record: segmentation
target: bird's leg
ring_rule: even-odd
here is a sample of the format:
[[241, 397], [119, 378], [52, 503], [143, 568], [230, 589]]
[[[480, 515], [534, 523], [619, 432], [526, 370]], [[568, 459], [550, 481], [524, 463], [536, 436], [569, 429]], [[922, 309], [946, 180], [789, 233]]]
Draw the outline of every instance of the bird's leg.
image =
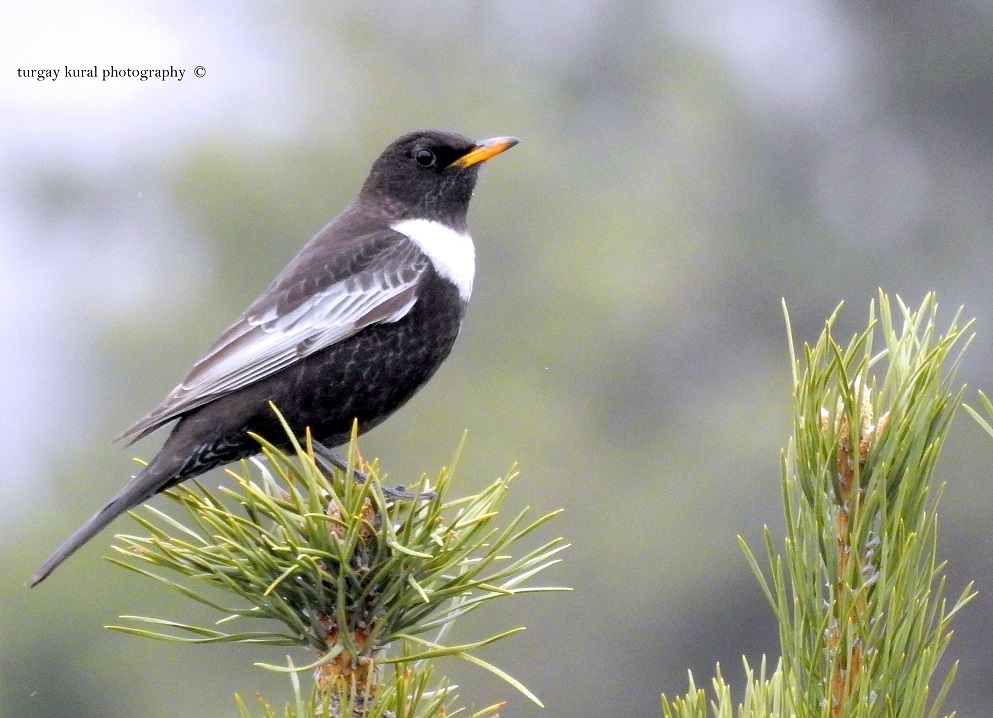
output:
[[[334, 467], [347, 472], [349, 467], [347, 461], [342, 455], [318, 441], [311, 438], [316, 461], [325, 472], [330, 472]], [[357, 468], [353, 468], [354, 477], [357, 483], [364, 483], [368, 477], [366, 473]]]
[[[315, 459], [322, 471], [329, 474], [336, 468], [347, 472], [349, 467], [348, 462], [341, 454], [312, 438], [311, 442], [314, 450]], [[397, 488], [382, 486], [383, 493], [386, 498], [396, 500], [431, 499], [435, 497], [435, 492], [414, 493]], [[357, 468], [352, 469], [354, 478], [357, 483], [365, 483], [369, 477], [366, 473]]]

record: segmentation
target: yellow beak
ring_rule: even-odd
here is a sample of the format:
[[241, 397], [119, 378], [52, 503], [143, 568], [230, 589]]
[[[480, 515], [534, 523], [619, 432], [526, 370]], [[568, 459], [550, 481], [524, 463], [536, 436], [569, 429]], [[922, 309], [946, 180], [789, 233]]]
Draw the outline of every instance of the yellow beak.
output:
[[453, 163], [454, 165], [462, 168], [466, 168], [489, 159], [518, 144], [519, 140], [515, 137], [504, 136], [478, 141], [473, 149]]

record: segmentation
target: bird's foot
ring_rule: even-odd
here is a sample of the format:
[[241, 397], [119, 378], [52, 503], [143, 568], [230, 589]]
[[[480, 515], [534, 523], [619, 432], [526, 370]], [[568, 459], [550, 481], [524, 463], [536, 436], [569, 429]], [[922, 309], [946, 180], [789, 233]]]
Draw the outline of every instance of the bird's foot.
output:
[[[348, 462], [342, 455], [318, 441], [312, 439], [311, 442], [313, 447], [315, 459], [322, 471], [329, 474], [336, 468], [347, 472], [349, 468]], [[420, 493], [407, 491], [402, 487], [394, 487], [382, 486], [383, 494], [387, 499], [408, 501], [418, 499], [430, 500], [436, 497], [436, 492], [424, 492]], [[367, 473], [353, 466], [352, 471], [356, 483], [365, 483], [368, 479]]]

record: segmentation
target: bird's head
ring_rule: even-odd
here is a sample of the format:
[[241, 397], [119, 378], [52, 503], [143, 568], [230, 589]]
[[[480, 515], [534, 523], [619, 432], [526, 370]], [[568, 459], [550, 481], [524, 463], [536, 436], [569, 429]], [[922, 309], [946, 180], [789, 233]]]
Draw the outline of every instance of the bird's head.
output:
[[424, 218], [444, 222], [451, 226], [464, 225], [468, 207], [482, 162], [514, 146], [519, 141], [512, 137], [497, 137], [476, 142], [458, 133], [435, 130], [410, 132], [391, 143], [376, 160], [361, 191], [362, 198], [373, 199], [396, 219]]

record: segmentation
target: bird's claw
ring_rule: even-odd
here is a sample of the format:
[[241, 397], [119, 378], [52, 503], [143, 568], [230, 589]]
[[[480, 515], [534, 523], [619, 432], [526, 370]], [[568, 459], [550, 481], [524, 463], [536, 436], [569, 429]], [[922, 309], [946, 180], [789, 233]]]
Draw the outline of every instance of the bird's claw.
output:
[[[314, 451], [314, 457], [322, 470], [329, 475], [337, 468], [347, 472], [349, 468], [348, 462], [338, 453], [321, 443], [312, 440]], [[395, 487], [381, 486], [384, 496], [388, 499], [397, 501], [426, 500], [431, 500], [437, 497], [436, 492], [409, 492], [402, 486]], [[352, 467], [351, 471], [355, 481], [361, 484], [368, 480], [368, 475], [362, 470]]]

